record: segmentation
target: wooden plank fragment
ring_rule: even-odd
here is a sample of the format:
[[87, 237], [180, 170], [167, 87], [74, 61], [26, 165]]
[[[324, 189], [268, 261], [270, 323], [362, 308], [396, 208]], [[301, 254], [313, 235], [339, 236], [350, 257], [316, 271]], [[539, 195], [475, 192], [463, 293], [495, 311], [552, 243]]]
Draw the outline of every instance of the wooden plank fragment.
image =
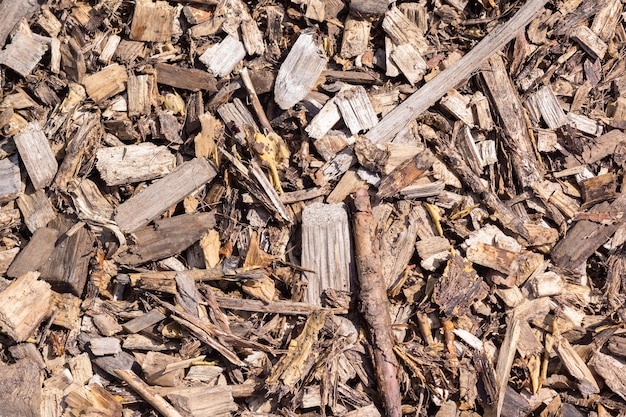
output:
[[170, 6], [166, 1], [138, 0], [135, 5], [134, 13], [130, 30], [130, 39], [135, 41], [158, 42], [168, 42], [172, 36], [174, 20], [176, 15], [176, 9]]
[[40, 227], [34, 233], [31, 239], [26, 246], [22, 249], [9, 268], [7, 272], [7, 276], [16, 278], [30, 271], [37, 271], [43, 265], [54, 250], [55, 243], [59, 235], [58, 230], [52, 228]]
[[18, 342], [24, 341], [31, 337], [44, 319], [50, 314], [51, 289], [49, 284], [39, 279], [40, 273], [31, 271], [26, 273], [10, 283], [9, 286], [0, 293], [0, 328], [3, 333], [7, 334], [14, 340]]
[[[574, 269], [579, 266], [613, 235], [618, 228], [623, 222], [625, 218], [616, 216], [617, 213], [623, 213], [626, 209], [626, 194], [622, 193], [610, 204], [606, 202], [601, 203], [595, 206], [586, 212], [578, 215], [580, 220], [573, 226], [568, 231], [564, 238], [561, 239], [554, 248], [551, 253], [552, 260], [558, 266]], [[589, 220], [584, 219], [586, 216]]]
[[390, 54], [390, 57], [395, 65], [402, 73], [404, 75], [411, 85], [414, 85], [422, 79], [428, 68], [426, 61], [422, 57], [412, 44], [409, 43], [396, 46]]
[[129, 145], [104, 148], [100, 148], [96, 154], [97, 159], [96, 166], [102, 178], [108, 186], [118, 185], [150, 180], [161, 177], [171, 172], [175, 167], [175, 156], [164, 146], [157, 146], [152, 143], [143, 143], [136, 145]]
[[196, 158], [184, 163], [164, 177], [158, 180], [136, 195], [127, 200], [117, 208], [115, 220], [121, 230], [131, 233], [159, 217], [167, 209], [181, 201], [188, 195], [208, 182], [217, 174], [215, 167], [204, 158]]
[[360, 86], [356, 86], [350, 88], [342, 89], [335, 98], [335, 103], [345, 123], [353, 135], [358, 133], [367, 130], [376, 125], [378, 121], [370, 100], [364, 87]]
[[41, 189], [50, 185], [56, 174], [58, 167], [57, 161], [54, 157], [47, 138], [38, 122], [31, 122], [19, 133], [15, 135], [14, 140], [21, 157], [35, 190]]
[[20, 2], [4, 1], [0, 2], [0, 16], [4, 16], [2, 22], [0, 25], [0, 47], [4, 46], [7, 38], [17, 24], [24, 19], [28, 20], [40, 7], [40, 3], [36, 0], [27, 0]]
[[346, 58], [352, 58], [362, 54], [367, 51], [371, 26], [371, 21], [364, 19], [358, 19], [350, 15], [346, 18], [341, 47], [341, 57]]
[[201, 386], [177, 389], [173, 392], [167, 394], [167, 398], [175, 406], [187, 415], [195, 416], [208, 415], [213, 416], [230, 415], [238, 410], [238, 406], [233, 399], [232, 391], [232, 387], [228, 386]]
[[41, 417], [42, 389], [42, 383], [43, 375], [36, 362], [29, 358], [25, 358], [17, 361], [13, 364], [0, 363], [0, 401], [2, 405], [2, 415], [6, 416], [37, 417]]
[[163, 219], [156, 221], [154, 226], [148, 226], [134, 231], [135, 244], [130, 246], [127, 253], [120, 256], [120, 263], [135, 265], [171, 256], [183, 251], [199, 240], [207, 233], [209, 229], [215, 226], [215, 217], [213, 213], [193, 213]]
[[389, 141], [415, 118], [425, 111], [451, 89], [470, 77], [474, 71], [480, 67], [484, 61], [500, 49], [518, 34], [520, 30], [530, 22], [543, 7], [547, 0], [532, 0], [525, 3], [509, 21], [492, 31], [484, 38], [469, 52], [421, 88], [383, 118], [378, 125], [369, 131], [365, 136], [374, 143]]
[[55, 242], [53, 252], [39, 269], [41, 273], [41, 278], [50, 283], [55, 291], [62, 292], [71, 292], [77, 296], [81, 295], [86, 283], [89, 264], [89, 255], [93, 249], [94, 237], [83, 223], [78, 223], [68, 218], [59, 217], [48, 226], [59, 231], [60, 238]]
[[302, 266], [306, 271], [303, 276], [308, 280], [304, 301], [320, 307], [323, 303], [322, 294], [324, 290], [330, 288], [342, 291], [351, 291], [355, 271], [351, 255], [351, 243], [348, 218], [345, 204], [330, 204], [314, 203], [307, 206], [302, 212]]
[[12, 38], [11, 43], [4, 48], [0, 53], [0, 63], [10, 68], [25, 77], [31, 73], [35, 68], [44, 55], [48, 48], [48, 43], [39, 36], [34, 36], [26, 26], [26, 30], [21, 30], [15, 33]]
[[166, 85], [182, 89], [195, 91], [202, 90], [212, 92], [217, 92], [217, 82], [214, 76], [207, 72], [199, 69], [191, 68], [185, 68], [175, 65], [163, 63], [158, 63], [154, 65], [157, 75], [157, 83]]
[[568, 123], [567, 117], [550, 86], [546, 85], [528, 97], [527, 103], [531, 112], [535, 114], [535, 117], [538, 121], [540, 115], [542, 117], [549, 129], [556, 129]]
[[126, 68], [119, 64], [115, 63], [104, 68], [100, 71], [85, 77], [82, 81], [82, 83], [89, 97], [97, 103], [102, 101], [124, 91], [126, 88], [127, 75]]
[[128, 115], [131, 117], [139, 115], [145, 115], [149, 114], [153, 103], [153, 89], [156, 87], [153, 75], [143, 74], [145, 75], [129, 75], [127, 84], [128, 106]]
[[298, 38], [280, 68], [276, 80], [274, 91], [274, 99], [281, 109], [285, 110], [293, 106], [305, 97], [309, 91], [316, 83], [323, 70], [325, 69], [327, 62], [326, 56], [320, 47], [315, 43], [313, 35], [309, 33], [302, 33]]
[[578, 43], [579, 43], [584, 50], [594, 59], [602, 59], [608, 50], [608, 45], [588, 27], [583, 25], [578, 25], [569, 31], [568, 35]]
[[21, 176], [17, 154], [0, 160], [0, 203], [5, 203], [14, 199], [20, 195], [22, 189]]
[[32, 189], [27, 189], [24, 194], [20, 195], [17, 200], [17, 204], [24, 220], [25, 225], [32, 234], [40, 227], [44, 227], [52, 220], [57, 217], [52, 204], [43, 189], [33, 193]]

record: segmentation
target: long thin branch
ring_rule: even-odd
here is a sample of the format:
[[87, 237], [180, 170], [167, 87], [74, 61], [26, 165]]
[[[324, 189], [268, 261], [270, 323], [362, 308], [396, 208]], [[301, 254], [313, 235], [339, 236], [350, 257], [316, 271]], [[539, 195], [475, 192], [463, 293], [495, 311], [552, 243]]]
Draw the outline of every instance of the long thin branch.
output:
[[398, 362], [393, 350], [395, 342], [391, 327], [386, 288], [382, 275], [382, 270], [380, 258], [374, 236], [374, 221], [371, 209], [369, 195], [365, 189], [359, 188], [354, 201], [356, 211], [353, 216], [356, 263], [360, 287], [360, 298], [364, 317], [368, 325], [374, 356], [373, 360], [377, 381], [382, 396], [387, 417], [398, 417], [402, 415], [399, 383], [397, 378]]

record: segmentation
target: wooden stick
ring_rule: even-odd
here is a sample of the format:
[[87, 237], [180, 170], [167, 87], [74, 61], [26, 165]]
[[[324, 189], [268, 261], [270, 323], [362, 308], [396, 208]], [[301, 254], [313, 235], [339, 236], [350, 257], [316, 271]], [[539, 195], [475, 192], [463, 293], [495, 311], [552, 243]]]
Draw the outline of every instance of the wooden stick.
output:
[[254, 110], [257, 116], [262, 127], [269, 132], [273, 132], [270, 122], [266, 115], [260, 102], [254, 86], [250, 77], [247, 67], [244, 67], [241, 72], [241, 79], [247, 91], [251, 101]]
[[376, 143], [389, 141], [412, 120], [417, 117], [431, 106], [451, 89], [470, 77], [482, 64], [485, 60], [498, 51], [518, 34], [520, 30], [528, 24], [543, 7], [547, 0], [528, 0], [509, 21], [497, 28], [477, 44], [472, 50], [417, 91], [383, 118], [380, 123], [369, 131], [366, 136], [371, 142]]
[[353, 217], [354, 229], [356, 263], [360, 287], [360, 298], [362, 305], [364, 317], [368, 325], [374, 354], [374, 366], [379, 389], [382, 394], [384, 406], [389, 417], [398, 417], [402, 416], [400, 390], [397, 375], [398, 363], [393, 350], [395, 342], [391, 329], [391, 321], [388, 306], [388, 299], [382, 273], [382, 269], [379, 255], [374, 236], [374, 222], [368, 193], [366, 189], [358, 188], [354, 202], [355, 206], [355, 212]]
[[116, 369], [115, 373], [119, 378], [125, 382], [146, 401], [156, 409], [159, 413], [165, 417], [182, 417], [182, 415], [170, 404], [162, 397], [153, 390], [131, 370], [121, 369]]

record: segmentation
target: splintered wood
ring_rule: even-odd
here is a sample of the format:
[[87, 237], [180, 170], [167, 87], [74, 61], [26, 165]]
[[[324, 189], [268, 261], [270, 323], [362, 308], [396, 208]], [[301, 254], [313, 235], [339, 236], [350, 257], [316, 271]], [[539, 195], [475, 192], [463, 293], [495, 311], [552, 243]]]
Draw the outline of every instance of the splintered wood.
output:
[[0, 0], [0, 346], [0, 416], [51, 417], [80, 416], [132, 417], [275, 416], [557, 417], [626, 415], [626, 195], [624, 191], [626, 158], [626, 31], [623, 0], [434, 1], [296, 0], [281, 2], [230, 0]]

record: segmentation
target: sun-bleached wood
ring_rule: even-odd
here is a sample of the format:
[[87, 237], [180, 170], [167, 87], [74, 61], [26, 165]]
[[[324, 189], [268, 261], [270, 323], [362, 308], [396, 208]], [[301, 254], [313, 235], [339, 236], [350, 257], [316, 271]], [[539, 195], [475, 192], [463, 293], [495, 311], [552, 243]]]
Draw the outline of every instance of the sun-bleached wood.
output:
[[130, 145], [111, 147], [104, 147], [99, 149], [96, 154], [97, 159], [96, 166], [102, 178], [108, 186], [118, 185], [150, 180], [161, 177], [171, 172], [175, 167], [176, 160], [174, 155], [164, 146], [157, 146], [152, 143], [147, 142], [136, 145]]
[[469, 52], [413, 94], [397, 107], [386, 115], [378, 124], [365, 135], [374, 143], [389, 141], [415, 118], [425, 111], [451, 89], [470, 77], [480, 66], [487, 59], [517, 35], [521, 29], [529, 23], [543, 7], [547, 0], [530, 0], [524, 4], [510, 20], [492, 31]]
[[216, 169], [210, 162], [203, 158], [196, 158], [183, 164], [167, 175], [149, 186], [138, 194], [132, 197], [117, 208], [115, 220], [121, 230], [131, 233], [159, 217], [164, 211], [181, 201], [188, 195], [211, 180], [217, 173]]
[[282, 64], [280, 68], [276, 79], [274, 93], [274, 99], [281, 109], [285, 110], [291, 107], [304, 98], [317, 81], [322, 72], [326, 67], [327, 59], [323, 51], [320, 46], [316, 44], [313, 34], [309, 33], [302, 33], [297, 39], [287, 57]]
[[302, 214], [302, 266], [306, 271], [304, 275], [308, 282], [304, 300], [314, 305], [322, 305], [321, 296], [324, 290], [330, 288], [343, 291], [350, 291], [355, 272], [351, 250], [351, 240], [349, 223], [345, 204], [331, 204], [313, 203], [305, 208]]
[[58, 164], [54, 156], [47, 138], [38, 122], [31, 122], [19, 133], [15, 135], [14, 140], [35, 190], [41, 189], [50, 185], [56, 174], [58, 168]]

